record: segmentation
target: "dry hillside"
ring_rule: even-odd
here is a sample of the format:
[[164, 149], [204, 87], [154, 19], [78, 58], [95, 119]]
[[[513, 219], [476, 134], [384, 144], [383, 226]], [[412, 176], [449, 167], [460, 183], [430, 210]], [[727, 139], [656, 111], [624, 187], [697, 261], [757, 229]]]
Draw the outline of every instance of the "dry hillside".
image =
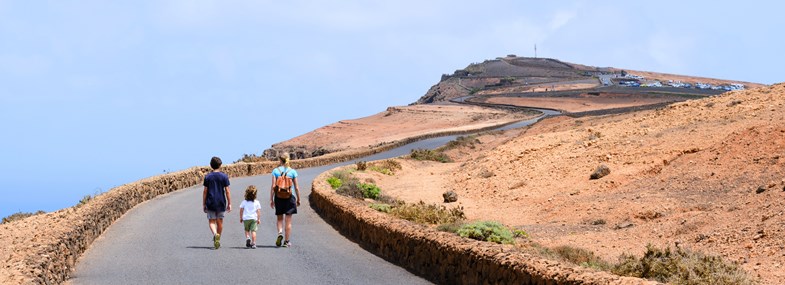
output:
[[[384, 191], [412, 202], [420, 200], [439, 202], [443, 190], [456, 191], [469, 219], [501, 221], [509, 226], [526, 230], [533, 240], [548, 246], [568, 245], [586, 248], [613, 262], [622, 253], [642, 254], [647, 244], [687, 247], [735, 261], [766, 284], [785, 284], [785, 215], [785, 111], [785, 84], [751, 90], [730, 92], [716, 97], [676, 103], [662, 109], [617, 115], [579, 118], [558, 117], [545, 120], [524, 131], [481, 136], [480, 148], [451, 150], [450, 154], [460, 161], [455, 163], [406, 163], [400, 175], [375, 177]], [[597, 180], [589, 179], [590, 174], [602, 163], [612, 170], [609, 175]], [[419, 184], [406, 182], [421, 176], [427, 172], [427, 183]], [[441, 191], [428, 191], [429, 185], [442, 185]]]

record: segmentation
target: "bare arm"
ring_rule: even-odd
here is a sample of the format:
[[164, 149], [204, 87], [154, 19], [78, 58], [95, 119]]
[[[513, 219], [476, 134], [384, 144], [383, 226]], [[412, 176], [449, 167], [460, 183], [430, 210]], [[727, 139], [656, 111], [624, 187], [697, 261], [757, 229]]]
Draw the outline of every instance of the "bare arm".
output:
[[296, 197], [296, 203], [298, 207], [300, 204], [300, 198], [299, 187], [297, 178], [293, 178], [293, 183], [295, 191]]
[[230, 192], [230, 188], [231, 187], [227, 186], [225, 188], [225, 193], [227, 201], [227, 211], [230, 212], [231, 212], [232, 207], [231, 200]]
[[260, 224], [261, 214], [261, 208], [259, 208], [256, 210], [257, 214], [257, 224]]
[[244, 209], [245, 208], [241, 207], [240, 211], [239, 215], [240, 213], [240, 221], [242, 224], [243, 220], [242, 217], [243, 219], [243, 215]]
[[208, 188], [206, 187], [204, 187], [203, 196], [203, 211], [206, 212], [207, 212], [206, 203], [206, 199]]
[[272, 177], [270, 192], [270, 207], [273, 208], [274, 208], [274, 193], [275, 177], [273, 174]]

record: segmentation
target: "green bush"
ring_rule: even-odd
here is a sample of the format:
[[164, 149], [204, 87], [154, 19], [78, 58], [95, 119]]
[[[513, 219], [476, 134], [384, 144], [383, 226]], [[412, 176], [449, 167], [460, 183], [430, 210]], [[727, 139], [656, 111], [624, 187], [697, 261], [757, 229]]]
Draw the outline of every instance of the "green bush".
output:
[[327, 181], [330, 185], [332, 189], [337, 189], [342, 186], [342, 180], [339, 178], [334, 176], [327, 178]]
[[438, 224], [453, 223], [459, 221], [465, 220], [465, 215], [462, 207], [451, 208], [449, 209], [444, 206], [433, 204], [426, 204], [421, 201], [419, 203], [413, 204], [400, 203], [395, 205], [389, 213], [399, 218], [423, 224]]
[[447, 155], [440, 151], [427, 149], [415, 149], [411, 151], [410, 158], [417, 160], [425, 160], [442, 162], [443, 163], [450, 162], [451, 160]]
[[374, 203], [376, 204], [371, 204], [370, 207], [371, 208], [377, 211], [385, 213], [389, 213], [391, 211], [392, 207], [391, 205], [382, 203]]
[[18, 212], [6, 217], [2, 218], [2, 222], [0, 224], [4, 224], [9, 223], [27, 218], [28, 217], [36, 215], [45, 213], [46, 212], [40, 210], [34, 213], [26, 212]]
[[462, 237], [466, 237], [478, 240], [507, 244], [514, 244], [514, 238], [512, 232], [506, 227], [499, 222], [489, 221], [481, 221], [463, 225], [456, 233]]
[[662, 249], [647, 244], [646, 251], [642, 257], [638, 258], [634, 256], [625, 254], [620, 257], [618, 264], [614, 265], [611, 271], [619, 275], [651, 279], [661, 282], [673, 284], [758, 284], [740, 268], [736, 264], [725, 262], [721, 257], [709, 256], [677, 247], [674, 251], [669, 247]]
[[362, 195], [364, 198], [377, 199], [381, 193], [381, 189], [376, 185], [371, 183], [360, 183], [356, 185], [361, 191]]

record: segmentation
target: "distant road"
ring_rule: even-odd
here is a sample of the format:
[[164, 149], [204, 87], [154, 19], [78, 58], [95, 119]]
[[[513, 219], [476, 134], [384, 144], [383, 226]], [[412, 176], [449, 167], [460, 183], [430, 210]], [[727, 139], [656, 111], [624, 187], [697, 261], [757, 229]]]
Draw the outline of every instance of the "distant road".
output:
[[[310, 206], [307, 198], [311, 191], [311, 182], [318, 174], [340, 165], [354, 164], [356, 160], [338, 164], [299, 170], [303, 202], [294, 218], [292, 248], [275, 248], [274, 241], [277, 233], [274, 212], [267, 203], [271, 177], [267, 175], [231, 179], [231, 191], [234, 210], [226, 216], [221, 249], [214, 250], [205, 214], [201, 210], [202, 186], [195, 186], [157, 197], [134, 208], [108, 228], [91, 246], [80, 259], [70, 280], [71, 284], [338, 284], [428, 284], [431, 283], [366, 251], [340, 234], [317, 215]], [[262, 223], [258, 233], [257, 249], [246, 249], [244, 235], [237, 208], [242, 199], [245, 187], [252, 184], [257, 186], [263, 206]], [[436, 148], [458, 136], [444, 136], [420, 141], [361, 159], [370, 161], [404, 155], [416, 148]], [[536, 122], [539, 118], [502, 127], [506, 129], [524, 126]], [[550, 114], [557, 112], [541, 110]]]

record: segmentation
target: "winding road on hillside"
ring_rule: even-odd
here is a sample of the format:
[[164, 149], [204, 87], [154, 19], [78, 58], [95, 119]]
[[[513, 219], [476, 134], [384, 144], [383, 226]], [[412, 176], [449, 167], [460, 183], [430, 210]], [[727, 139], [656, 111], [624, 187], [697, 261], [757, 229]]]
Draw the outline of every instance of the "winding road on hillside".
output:
[[[270, 175], [264, 175], [231, 179], [231, 193], [234, 210], [225, 217], [221, 249], [214, 250], [205, 215], [200, 209], [202, 186], [198, 185], [157, 197], [134, 208], [108, 228], [81, 257], [69, 282], [73, 284], [328, 284], [426, 284], [430, 282], [364, 250], [358, 245], [343, 236], [318, 216], [310, 206], [307, 198], [311, 191], [311, 182], [319, 174], [340, 165], [354, 164], [355, 160], [343, 163], [298, 170], [303, 200], [293, 223], [292, 248], [278, 248], [273, 245], [276, 235], [274, 211], [265, 204], [271, 181]], [[238, 207], [246, 187], [252, 184], [258, 186], [262, 205], [262, 223], [258, 231], [257, 249], [246, 249]], [[368, 161], [388, 158], [408, 154], [411, 149], [439, 147], [457, 136], [447, 136], [420, 141], [382, 153], [360, 159]], [[539, 118], [506, 126], [501, 129], [517, 128], [536, 122]], [[554, 115], [556, 111], [542, 110], [547, 115]]]

